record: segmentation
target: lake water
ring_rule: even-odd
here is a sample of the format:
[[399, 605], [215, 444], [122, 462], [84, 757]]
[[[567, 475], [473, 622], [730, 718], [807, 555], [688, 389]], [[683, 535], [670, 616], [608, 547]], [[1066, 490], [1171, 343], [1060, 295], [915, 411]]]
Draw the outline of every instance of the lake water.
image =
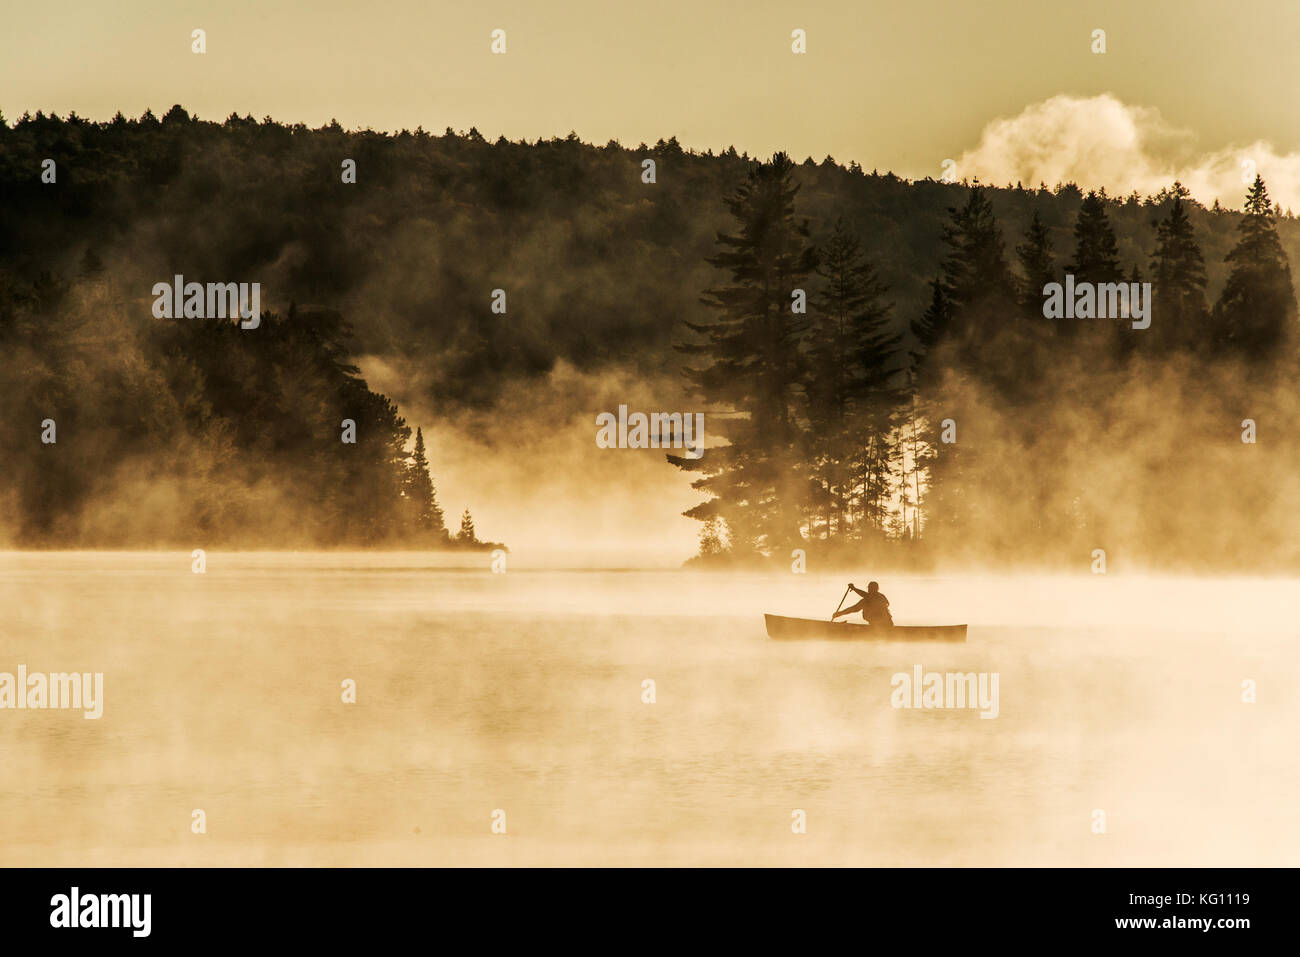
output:
[[[208, 553], [206, 574], [192, 574], [188, 553], [0, 553], [0, 672], [103, 672], [103, 717], [86, 721], [80, 711], [0, 709], [0, 865], [693, 865], [1300, 865], [1300, 695], [1296, 580], [1099, 576], [878, 576], [899, 623], [969, 622], [967, 644], [769, 642], [761, 612], [825, 618], [844, 590], [844, 576], [537, 569], [491, 574], [486, 561], [411, 553]], [[999, 674], [999, 714], [891, 707], [891, 675], [927, 671]], [[205, 812], [206, 834], [191, 833], [193, 810]], [[356, 681], [356, 704], [341, 701], [344, 680]], [[495, 810], [504, 811], [506, 834], [491, 833]], [[806, 815], [806, 834], [791, 831], [796, 808]], [[644, 680], [654, 681], [655, 703], [642, 702]], [[1255, 682], [1255, 703], [1242, 702], [1245, 680]]]

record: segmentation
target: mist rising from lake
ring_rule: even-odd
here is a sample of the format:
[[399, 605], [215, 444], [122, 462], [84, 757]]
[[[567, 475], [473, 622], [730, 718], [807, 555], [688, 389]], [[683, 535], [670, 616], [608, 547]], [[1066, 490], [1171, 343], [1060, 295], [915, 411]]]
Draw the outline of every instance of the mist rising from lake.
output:
[[[844, 590], [844, 576], [542, 569], [490, 573], [489, 558], [408, 553], [209, 553], [206, 574], [194, 575], [188, 553], [0, 553], [0, 607], [6, 614], [0, 672], [104, 672], [103, 717], [86, 721], [78, 711], [0, 710], [0, 865], [860, 864], [865, 865], [1294, 865], [1300, 861], [1297, 664], [1296, 580], [1031, 576], [891, 577], [876, 573], [900, 623], [969, 622], [968, 644], [770, 642], [762, 612], [826, 618]], [[976, 711], [891, 708], [891, 675], [924, 670], [999, 673], [999, 717], [982, 721]], [[793, 810], [806, 812], [807, 834], [791, 833]], [[206, 834], [191, 833], [193, 810], [205, 811]], [[340, 700], [344, 680], [356, 681], [356, 704]], [[506, 834], [490, 831], [495, 810], [505, 810]], [[1242, 703], [1245, 679], [1256, 682], [1257, 702]], [[1106, 833], [1093, 833], [1094, 810], [1105, 810]], [[644, 680], [654, 680], [655, 703], [643, 703]]]

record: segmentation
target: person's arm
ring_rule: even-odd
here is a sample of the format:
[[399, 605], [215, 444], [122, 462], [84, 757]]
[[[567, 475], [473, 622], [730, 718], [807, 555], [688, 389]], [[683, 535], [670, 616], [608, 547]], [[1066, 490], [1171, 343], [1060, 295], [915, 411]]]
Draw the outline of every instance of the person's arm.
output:
[[858, 588], [853, 584], [849, 583], [848, 588], [860, 596], [864, 598], [868, 597], [868, 593]]
[[841, 610], [833, 614], [832, 621], [839, 617], [851, 615], [863, 609], [864, 603], [862, 602], [858, 602], [852, 606]]

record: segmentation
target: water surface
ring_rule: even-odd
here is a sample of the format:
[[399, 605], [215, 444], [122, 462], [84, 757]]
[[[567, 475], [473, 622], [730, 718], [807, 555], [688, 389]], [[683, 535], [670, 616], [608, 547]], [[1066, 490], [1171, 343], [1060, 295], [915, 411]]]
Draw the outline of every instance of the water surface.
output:
[[[0, 711], [0, 865], [490, 865], [494, 864], [1139, 865], [1294, 865], [1300, 862], [1296, 610], [1300, 587], [1295, 580], [1021, 576], [877, 577], [900, 623], [970, 622], [968, 644], [774, 643], [764, 637], [762, 611], [824, 618], [844, 591], [843, 576], [533, 569], [491, 574], [488, 561], [411, 553], [209, 553], [206, 575], [192, 575], [186, 553], [0, 553], [1, 670], [104, 672], [104, 714], [97, 722], [70, 711]], [[892, 674], [924, 670], [999, 673], [999, 717], [987, 721], [971, 710], [907, 710], [890, 707]], [[192, 810], [206, 812], [207, 834], [191, 833]], [[791, 833], [793, 810], [807, 813], [807, 834]], [[356, 681], [357, 704], [341, 702], [343, 680]], [[1242, 703], [1244, 679], [1257, 682], [1257, 703]], [[505, 811], [506, 835], [490, 832], [494, 810]], [[1106, 834], [1093, 833], [1093, 810], [1106, 811]], [[644, 679], [654, 680], [656, 703], [642, 703]]]

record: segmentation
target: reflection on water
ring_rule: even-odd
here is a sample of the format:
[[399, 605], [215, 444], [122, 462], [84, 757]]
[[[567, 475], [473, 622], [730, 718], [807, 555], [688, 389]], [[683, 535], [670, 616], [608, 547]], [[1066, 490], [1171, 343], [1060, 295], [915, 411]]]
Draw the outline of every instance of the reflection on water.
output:
[[[769, 642], [761, 612], [826, 617], [845, 587], [840, 576], [512, 570], [493, 576], [486, 556], [209, 553], [207, 574], [191, 575], [188, 553], [0, 553], [1, 670], [104, 672], [104, 717], [87, 722], [79, 712], [0, 710], [0, 865], [406, 864], [875, 864], [1294, 865], [1300, 862], [1297, 663], [1296, 581], [1139, 578], [1117, 576], [893, 578], [876, 573], [900, 623], [970, 622], [967, 645]], [[998, 672], [1001, 714], [990, 721], [969, 710], [893, 710], [890, 677], [920, 664], [928, 671]], [[506, 811], [507, 834], [490, 833], [493, 810]], [[192, 810], [206, 812], [207, 834], [191, 834]], [[357, 704], [341, 702], [341, 682], [356, 680]], [[807, 812], [807, 834], [791, 833], [793, 810]], [[1242, 680], [1256, 681], [1258, 702], [1242, 703]], [[1106, 811], [1106, 834], [1092, 833], [1093, 809]], [[644, 679], [654, 680], [656, 703], [642, 703]]]

